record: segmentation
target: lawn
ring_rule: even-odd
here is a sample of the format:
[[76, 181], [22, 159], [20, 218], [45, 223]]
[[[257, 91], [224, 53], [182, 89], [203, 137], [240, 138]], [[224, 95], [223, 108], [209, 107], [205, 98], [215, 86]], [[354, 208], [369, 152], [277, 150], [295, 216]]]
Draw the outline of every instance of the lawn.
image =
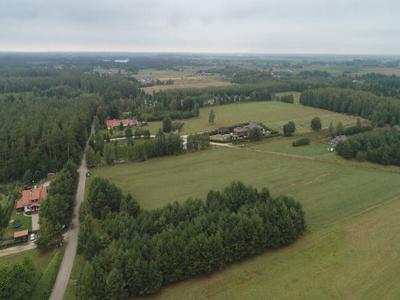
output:
[[32, 260], [34, 265], [37, 272], [36, 274], [39, 279], [49, 263], [52, 259], [56, 253], [60, 252], [61, 256], [63, 249], [59, 249], [43, 253], [36, 249], [32, 249], [15, 254], [11, 254], [6, 256], [0, 256], [0, 265], [12, 265], [23, 262], [25, 257], [30, 257]]
[[372, 299], [385, 298], [397, 299], [400, 295], [400, 287], [397, 283], [397, 276], [400, 265], [397, 255], [400, 243], [398, 216], [400, 212], [400, 177], [399, 168], [387, 167], [366, 163], [348, 162], [327, 151], [326, 146], [321, 138], [311, 135], [313, 139], [310, 146], [290, 148], [291, 139], [280, 138], [232, 149], [220, 148], [174, 157], [155, 159], [141, 163], [133, 163], [98, 169], [95, 173], [111, 180], [126, 192], [130, 192], [145, 209], [157, 208], [171, 201], [183, 201], [189, 197], [205, 197], [209, 189], [221, 189], [233, 180], [239, 180], [257, 187], [267, 186], [275, 196], [282, 193], [295, 197], [303, 204], [309, 226], [307, 234], [292, 246], [266, 253], [257, 257], [227, 267], [223, 270], [214, 274], [178, 283], [166, 288], [154, 298], [167, 299], [321, 299], [328, 298], [349, 299], [368, 298]]
[[[290, 120], [296, 123], [297, 132], [302, 133], [310, 132], [310, 125], [311, 119], [317, 116], [321, 118], [323, 128], [328, 128], [330, 122], [336, 123], [340, 121], [344, 124], [355, 124], [356, 120], [355, 117], [315, 108], [303, 106], [299, 104], [291, 104], [273, 101], [267, 102], [260, 102], [240, 103], [225, 105], [201, 108], [199, 117], [179, 121], [185, 123], [182, 132], [183, 134], [207, 131], [221, 127], [228, 126], [250, 121], [261, 122], [272, 129], [281, 130], [283, 125]], [[149, 122], [149, 128], [152, 133], [156, 133], [162, 126], [162, 122]], [[215, 122], [212, 126], [208, 122], [209, 113], [212, 108], [216, 114]]]
[[[14, 232], [23, 230], [27, 229], [30, 231], [32, 228], [32, 221], [31, 216], [26, 216], [21, 212], [17, 213], [15, 209], [12, 213], [10, 218], [10, 222], [8, 226], [4, 231], [3, 234], [5, 237], [9, 236], [13, 236]], [[13, 225], [15, 221], [19, 221], [22, 225], [18, 228], [14, 228]]]

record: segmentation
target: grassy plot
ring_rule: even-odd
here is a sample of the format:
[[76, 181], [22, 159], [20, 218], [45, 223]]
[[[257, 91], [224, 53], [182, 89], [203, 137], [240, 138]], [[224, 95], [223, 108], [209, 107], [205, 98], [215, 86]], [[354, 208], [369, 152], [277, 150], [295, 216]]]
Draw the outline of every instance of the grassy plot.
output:
[[[182, 134], [207, 131], [221, 127], [228, 126], [250, 121], [261, 122], [272, 129], [281, 130], [283, 125], [289, 121], [294, 121], [296, 124], [297, 132], [304, 133], [311, 131], [310, 126], [311, 119], [317, 116], [321, 118], [323, 128], [328, 128], [330, 122], [336, 123], [340, 121], [344, 124], [356, 124], [356, 119], [355, 117], [332, 112], [325, 110], [303, 106], [299, 104], [293, 104], [272, 101], [268, 102], [261, 102], [241, 103], [201, 108], [199, 117], [179, 121], [184, 123]], [[149, 128], [152, 133], [157, 132], [162, 126], [162, 122], [149, 122]], [[215, 122], [212, 126], [208, 122], [209, 113], [212, 108], [216, 114]]]
[[[147, 93], [152, 93], [153, 91], [157, 91], [171, 89], [193, 88], [197, 88], [214, 87], [232, 85], [229, 81], [224, 80], [224, 79], [221, 75], [215, 74], [216, 75], [211, 74], [204, 76], [200, 76], [197, 72], [203, 69], [199, 67], [187, 67], [180, 70], [171, 70], [173, 69], [165, 70], [147, 69], [139, 71], [134, 77], [141, 79], [146, 77], [150, 77], [156, 80], [166, 81], [167, 80], [172, 80], [175, 82], [171, 85], [158, 85], [142, 88]], [[203, 68], [206, 69], [207, 67]]]
[[397, 283], [396, 276], [400, 263], [395, 254], [400, 246], [400, 237], [396, 234], [400, 228], [397, 218], [400, 208], [399, 169], [364, 163], [348, 162], [326, 151], [326, 144], [313, 140], [310, 146], [290, 148], [291, 139], [280, 138], [235, 149], [216, 149], [175, 157], [164, 158], [143, 162], [98, 169], [96, 174], [110, 179], [125, 191], [133, 194], [145, 209], [156, 208], [174, 200], [182, 201], [191, 196], [204, 198], [209, 189], [220, 189], [233, 180], [240, 180], [258, 187], [267, 186], [274, 195], [282, 193], [293, 196], [303, 204], [310, 231], [292, 246], [265, 254], [230, 266], [214, 274], [178, 283], [166, 288], [154, 298], [167, 299], [270, 299], [377, 298], [388, 297], [396, 300], [400, 295], [400, 288]]

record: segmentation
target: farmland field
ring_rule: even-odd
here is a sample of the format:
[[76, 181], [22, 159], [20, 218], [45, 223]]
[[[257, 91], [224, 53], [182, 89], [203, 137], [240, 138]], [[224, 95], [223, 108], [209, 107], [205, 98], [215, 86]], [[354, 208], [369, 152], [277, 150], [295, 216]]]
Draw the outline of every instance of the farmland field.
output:
[[188, 68], [184, 68], [181, 70], [160, 70], [150, 69], [142, 70], [135, 75], [136, 78], [141, 79], [149, 76], [155, 79], [158, 79], [162, 81], [173, 80], [175, 84], [169, 85], [158, 85], [142, 88], [147, 93], [152, 93], [153, 91], [157, 91], [170, 89], [193, 88], [199, 88], [212, 87], [232, 85], [229, 81], [225, 81], [220, 75], [215, 75], [201, 76], [195, 73], [202, 68], [192, 67]]
[[[298, 132], [303, 133], [310, 131], [310, 123], [311, 119], [317, 116], [321, 118], [323, 128], [327, 128], [331, 122], [336, 123], [340, 121], [344, 124], [355, 124], [356, 120], [355, 117], [315, 108], [303, 106], [299, 104], [289, 104], [280, 102], [271, 101], [267, 102], [262, 102], [240, 103], [225, 105], [201, 108], [199, 117], [179, 121], [185, 123], [182, 132], [183, 134], [207, 131], [221, 127], [227, 126], [250, 121], [261, 122], [273, 129], [280, 130], [287, 121], [294, 121]], [[156, 133], [158, 129], [162, 127], [162, 122], [149, 122], [149, 128], [152, 133]], [[208, 122], [208, 116], [211, 109], [216, 113], [215, 122], [212, 126]]]
[[311, 146], [293, 148], [289, 146], [293, 139], [279, 138], [235, 148], [218, 148], [190, 154], [98, 169], [95, 173], [111, 180], [126, 192], [130, 192], [145, 209], [157, 208], [171, 201], [183, 201], [189, 197], [205, 197], [209, 189], [221, 189], [233, 180], [239, 180], [257, 187], [267, 186], [275, 196], [281, 193], [296, 197], [303, 205], [309, 227], [307, 234], [293, 245], [229, 266], [214, 274], [185, 281], [163, 289], [154, 299], [196, 299], [201, 298], [224, 299], [321, 299], [325, 298], [352, 299], [366, 298], [373, 299], [381, 298], [398, 299], [400, 291], [395, 275], [400, 265], [396, 254], [400, 246], [398, 215], [400, 208], [399, 168], [347, 161], [327, 151], [322, 134], [313, 134]]
[[[209, 188], [220, 189], [232, 180], [240, 180], [258, 187], [268, 186], [273, 194], [286, 193], [301, 201], [305, 209], [310, 232], [292, 246], [233, 265], [211, 276], [186, 281], [164, 289], [159, 298], [173, 299], [182, 297], [197, 298], [217, 298], [232, 299], [270, 297], [282, 299], [304, 298], [319, 299], [327, 295], [334, 298], [346, 298], [354, 296], [352, 288], [357, 285], [357, 296], [362, 297], [369, 295], [373, 298], [387, 291], [398, 297], [400, 290], [394, 281], [389, 280], [400, 264], [393, 255], [400, 242], [399, 238], [393, 238], [399, 226], [395, 220], [400, 208], [400, 193], [398, 169], [363, 163], [347, 162], [326, 151], [326, 146], [322, 143], [313, 141], [310, 146], [289, 149], [290, 139], [281, 138], [236, 149], [216, 149], [186, 155], [100, 169], [95, 173], [108, 178], [127, 192], [131, 192], [144, 208], [155, 208], [174, 200], [182, 201], [190, 196], [204, 198]], [[390, 254], [393, 264], [380, 265], [381, 260]], [[378, 272], [373, 276], [368, 275], [372, 269]]]

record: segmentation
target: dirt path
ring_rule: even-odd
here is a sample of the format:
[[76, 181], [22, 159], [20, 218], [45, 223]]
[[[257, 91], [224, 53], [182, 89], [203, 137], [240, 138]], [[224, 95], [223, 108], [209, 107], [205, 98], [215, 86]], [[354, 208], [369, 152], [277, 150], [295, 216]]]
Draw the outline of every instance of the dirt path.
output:
[[[49, 299], [52, 300], [62, 300], [64, 296], [69, 280], [72, 270], [77, 250], [79, 229], [79, 210], [84, 198], [87, 168], [86, 161], [86, 154], [84, 154], [81, 163], [79, 170], [79, 179], [77, 191], [76, 196], [76, 201], [73, 213], [72, 219], [71, 228], [64, 236], [67, 243], [64, 254], [51, 295]], [[91, 134], [92, 136], [94, 133], [94, 128], [92, 125]]]
[[36, 244], [34, 242], [31, 242], [21, 245], [8, 248], [6, 248], [0, 251], [0, 257], [4, 256], [18, 253], [24, 251], [34, 249], [36, 248]]

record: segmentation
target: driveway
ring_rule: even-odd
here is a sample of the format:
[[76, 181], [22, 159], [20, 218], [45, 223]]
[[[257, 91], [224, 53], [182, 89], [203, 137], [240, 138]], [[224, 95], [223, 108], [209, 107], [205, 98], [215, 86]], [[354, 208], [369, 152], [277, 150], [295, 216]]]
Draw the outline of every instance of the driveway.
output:
[[16, 246], [7, 248], [0, 250], [0, 257], [4, 256], [18, 253], [24, 251], [34, 249], [36, 248], [36, 244], [33, 242], [29, 242], [21, 245]]
[[37, 213], [33, 214], [32, 214], [31, 218], [32, 224], [32, 231], [38, 231], [39, 229], [39, 214]]

